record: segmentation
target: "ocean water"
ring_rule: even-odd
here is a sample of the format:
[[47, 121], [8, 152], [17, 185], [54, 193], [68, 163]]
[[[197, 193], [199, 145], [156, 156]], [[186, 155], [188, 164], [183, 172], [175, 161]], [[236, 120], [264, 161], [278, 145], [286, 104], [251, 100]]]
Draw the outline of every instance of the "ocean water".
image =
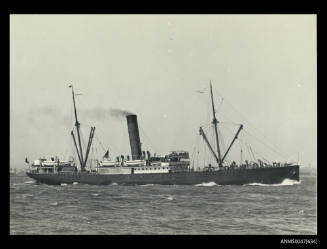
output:
[[240, 186], [220, 186], [213, 183], [206, 183], [190, 186], [181, 186], [175, 185], [169, 186], [155, 185], [125, 186], [116, 184], [105, 186], [95, 186], [75, 183], [66, 185], [56, 186], [36, 183], [26, 176], [10, 176], [10, 234], [17, 235], [79, 234], [83, 235], [88, 234], [165, 234], [169, 235], [182, 234], [211, 234], [215, 235], [238, 234], [276, 235], [297, 234], [305, 234], [310, 235], [317, 234], [317, 179], [315, 171], [301, 170], [301, 183], [287, 179], [281, 184], [266, 185], [257, 183]]

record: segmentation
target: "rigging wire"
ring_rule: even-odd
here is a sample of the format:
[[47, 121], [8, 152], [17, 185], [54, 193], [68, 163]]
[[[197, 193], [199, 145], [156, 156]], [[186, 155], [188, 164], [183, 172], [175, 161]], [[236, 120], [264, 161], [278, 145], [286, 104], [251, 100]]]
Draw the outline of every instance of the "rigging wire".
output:
[[[235, 136], [236, 132], [235, 134], [235, 131], [233, 131], [223, 124], [225, 130], [226, 129], [231, 135]], [[222, 142], [223, 142], [222, 146], [225, 152], [226, 150], [224, 139], [220, 130], [218, 131], [221, 133], [220, 137], [222, 138]], [[224, 160], [227, 160], [228, 162], [229, 159], [228, 154]], [[238, 138], [236, 139], [240, 140], [242, 139]], [[238, 123], [237, 125], [239, 125]]]
[[[205, 165], [205, 159], [207, 156], [206, 151], [206, 147], [204, 145], [205, 142], [202, 139], [201, 142], [198, 152], [198, 157], [202, 164]], [[200, 167], [199, 163], [197, 166]]]
[[249, 146], [247, 143], [245, 143], [246, 147], [250, 160], [255, 160], [253, 157], [253, 156], [250, 151]]
[[222, 106], [224, 99], [223, 97], [217, 109], [217, 113], [218, 113]]
[[200, 136], [199, 134], [197, 141], [196, 158], [197, 157], [196, 167], [198, 168], [199, 166], [199, 160], [200, 146]]
[[[256, 151], [249, 145], [248, 146], [248, 150], [250, 157], [252, 157], [253, 160], [256, 160], [254, 153], [260, 157], [260, 158], [269, 163], [269, 159], [268, 161], [266, 158]], [[224, 144], [224, 139], [220, 130], [218, 128], [218, 132], [221, 139], [221, 145], [224, 150], [226, 150]], [[273, 150], [273, 149], [269, 147], [269, 146], [265, 144], [256, 137], [255, 138], [258, 140], [271, 150]], [[225, 128], [232, 134], [234, 134], [228, 127], [224, 125]], [[225, 161], [228, 162], [229, 160], [228, 156], [227, 155]], [[243, 139], [238, 138], [239, 141], [244, 142]], [[226, 124], [225, 122], [221, 122], [221, 123]], [[276, 153], [279, 155], [278, 152], [274, 151]], [[247, 133], [250, 135], [250, 134], [248, 131]], [[255, 137], [252, 134], [251, 134], [253, 137]], [[242, 151], [242, 147], [241, 145], [241, 149]], [[235, 124], [236, 126], [236, 123], [232, 123]], [[238, 123], [237, 125], [239, 125]]]
[[[80, 133], [80, 138], [82, 145], [82, 149], [85, 154], [85, 145], [83, 133], [81, 128], [79, 131]], [[84, 154], [83, 157], [84, 159]]]
[[[244, 115], [239, 111], [227, 100], [225, 100], [234, 110], [235, 111], [241, 116], [242, 116], [242, 119], [246, 121], [250, 126], [260, 133], [261, 133], [261, 134], [265, 139], [269, 141], [272, 146], [278, 151], [280, 149], [276, 149], [279, 148], [267, 138], [262, 131], [261, 131], [250, 122], [245, 116], [246, 115]], [[217, 92], [220, 97], [223, 98], [221, 94], [216, 90], [214, 91]], [[278, 152], [281, 153], [281, 151]]]
[[70, 139], [69, 139], [66, 147], [65, 150], [63, 157], [63, 159], [65, 159], [67, 155], [68, 156], [69, 155], [70, 145]]
[[153, 148], [157, 151], [159, 151], [157, 147], [153, 144], [151, 140], [147, 135], [142, 127], [142, 126], [139, 125], [142, 135], [144, 136], [149, 143], [151, 145], [149, 146]]
[[201, 135], [197, 135], [195, 141], [195, 145], [191, 156], [191, 160], [193, 165], [193, 169], [194, 167], [195, 159], [198, 147], [200, 136]]
[[243, 161], [243, 141], [241, 141], [243, 140], [239, 141], [240, 147], [240, 165], [242, 165]]
[[219, 121], [220, 124], [230, 124], [239, 126], [242, 124], [238, 123], [230, 122]]
[[245, 161], [249, 161], [247, 160], [251, 157], [247, 147], [247, 145], [243, 140], [243, 155], [244, 153], [243, 160], [245, 164]]
[[254, 155], [256, 154], [254, 149], [252, 149], [252, 148], [249, 144], [249, 148], [252, 155], [254, 159], [254, 161], [257, 161], [258, 159], [259, 158]]
[[[221, 132], [219, 128], [217, 126], [217, 130], [220, 138], [219, 140], [221, 148], [222, 146], [223, 151], [226, 151], [225, 142]], [[222, 155], [224, 154], [223, 152]]]
[[210, 157], [209, 150], [207, 146], [203, 147], [205, 148], [205, 153], [204, 162], [203, 166], [207, 165], [209, 162], [208, 162]]
[[210, 105], [210, 98], [207, 98], [207, 110], [206, 119], [206, 123], [210, 122], [211, 118], [210, 120], [209, 113], [210, 108], [211, 110]]
[[[256, 139], [256, 140], [265, 146], [277, 155], [281, 157], [282, 158], [287, 159], [282, 155], [281, 155], [276, 151], [268, 145], [261, 140], [255, 136], [248, 132], [248, 130], [243, 128], [243, 133], [245, 133]], [[233, 133], [228, 127], [224, 125], [224, 126], [226, 129], [227, 130], [232, 133]], [[241, 140], [240, 138], [237, 139]]]
[[257, 140], [257, 141], [264, 145], [272, 151], [276, 153], [275, 154], [281, 157], [281, 158], [286, 159], [286, 156], [284, 155], [282, 155], [271, 147], [255, 136], [250, 133], [246, 130], [243, 131]]
[[197, 152], [197, 162], [196, 169], [197, 169], [201, 168], [199, 166], [199, 149]]
[[201, 126], [199, 127], [202, 127], [203, 131], [204, 130], [210, 126], [211, 128], [212, 122], [204, 124]]
[[98, 143], [99, 143], [103, 150], [103, 152], [106, 152], [106, 150], [102, 143], [101, 142], [96, 135], [94, 136]]
[[252, 153], [256, 154], [258, 157], [258, 158], [262, 159], [268, 163], [270, 163], [270, 161], [268, 160], [260, 154], [255, 150], [254, 149], [250, 147]]
[[95, 148], [91, 147], [90, 152], [90, 157], [89, 161], [90, 167], [89, 165], [90, 169], [93, 169], [94, 155], [94, 149]]
[[73, 103], [71, 100], [70, 105], [70, 127], [74, 127], [73, 120], [73, 111], [74, 113], [73, 108]]
[[[104, 132], [100, 127], [96, 127], [96, 128], [98, 132], [96, 133], [94, 133], [94, 137], [97, 142], [101, 147], [102, 148], [104, 153], [107, 151], [106, 147], [104, 146], [99, 137], [97, 134], [104, 134]], [[117, 153], [117, 154], [121, 154], [121, 150], [118, 148], [113, 144], [111, 144], [110, 147], [111, 147], [110, 151], [113, 151]], [[87, 126], [89, 128], [93, 127], [88, 125]], [[85, 126], [87, 125], [83, 125], [84, 126]]]
[[[107, 134], [109, 137], [110, 141], [111, 140], [113, 139], [110, 139], [110, 135], [109, 133], [105, 133], [103, 129], [99, 127], [95, 128], [99, 131], [98, 132], [97, 134], [99, 134], [101, 138], [101, 133], [103, 138], [104, 134]], [[102, 143], [98, 135], [95, 136], [100, 145], [104, 151], [105, 153], [107, 149], [106, 148]], [[112, 144], [109, 146], [114, 148], [114, 152], [116, 150], [117, 152], [121, 151], [113, 144]]]

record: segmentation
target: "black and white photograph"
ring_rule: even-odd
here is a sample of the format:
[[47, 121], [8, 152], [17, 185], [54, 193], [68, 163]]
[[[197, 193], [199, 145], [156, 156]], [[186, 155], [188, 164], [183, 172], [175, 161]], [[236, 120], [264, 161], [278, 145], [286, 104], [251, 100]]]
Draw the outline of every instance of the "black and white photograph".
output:
[[317, 14], [9, 14], [9, 84], [10, 112], [9, 235], [295, 235], [317, 236]]

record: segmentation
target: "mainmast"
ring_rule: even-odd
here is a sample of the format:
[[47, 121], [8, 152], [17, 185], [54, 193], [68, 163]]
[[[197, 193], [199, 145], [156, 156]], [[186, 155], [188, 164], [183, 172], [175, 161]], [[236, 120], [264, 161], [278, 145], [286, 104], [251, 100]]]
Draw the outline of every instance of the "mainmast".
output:
[[218, 122], [215, 115], [215, 110], [213, 98], [212, 85], [210, 80], [210, 85], [211, 99], [212, 105], [213, 119], [212, 123], [213, 123], [215, 128], [215, 132], [217, 148], [218, 156], [215, 153], [215, 152], [211, 146], [201, 126], [200, 129], [200, 133], [207, 144], [211, 152], [215, 158], [218, 164], [219, 168], [221, 168], [223, 163], [231, 148], [238, 136], [240, 132], [243, 128], [243, 125], [241, 124], [230, 145], [222, 158], [219, 145], [218, 132], [217, 126]]
[[213, 98], [212, 87], [211, 80], [210, 82], [211, 97], [212, 107], [213, 115], [213, 119], [212, 123], [214, 124], [215, 129], [216, 145], [217, 143], [218, 160], [219, 160], [218, 163], [219, 167], [222, 167], [222, 162], [221, 157], [219, 144], [218, 133], [217, 127], [218, 121], [216, 118], [215, 113], [216, 113], [215, 110]]
[[78, 153], [78, 150], [77, 152], [79, 155], [79, 157], [81, 165], [81, 170], [84, 171], [84, 163], [82, 150], [80, 134], [79, 127], [80, 129], [80, 123], [78, 121], [77, 117], [77, 113], [75, 101], [74, 94], [73, 86], [71, 85], [68, 86], [72, 88], [72, 94], [74, 107], [75, 119], [75, 125], [77, 129], [78, 140], [79, 148], [80, 149]]

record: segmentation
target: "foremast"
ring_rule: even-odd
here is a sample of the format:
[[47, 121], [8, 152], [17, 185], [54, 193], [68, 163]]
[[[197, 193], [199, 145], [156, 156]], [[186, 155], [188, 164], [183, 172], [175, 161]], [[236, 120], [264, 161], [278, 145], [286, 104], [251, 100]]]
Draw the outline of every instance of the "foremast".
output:
[[74, 143], [76, 149], [80, 164], [81, 168], [81, 171], [85, 171], [86, 165], [86, 164], [91, 146], [95, 129], [95, 127], [91, 127], [91, 129], [89, 139], [85, 156], [85, 160], [84, 161], [82, 147], [81, 143], [80, 128], [80, 124], [77, 117], [77, 112], [75, 100], [75, 96], [73, 88], [73, 85], [69, 85], [70, 88], [72, 88], [72, 95], [74, 108], [75, 120], [75, 125], [77, 132], [79, 149], [78, 149], [75, 137], [73, 131], [71, 131], [71, 133]]
[[[77, 150], [77, 152], [79, 155], [81, 165], [81, 169], [83, 170], [83, 166], [84, 164], [82, 148], [81, 144], [80, 133], [80, 123], [78, 122], [76, 106], [75, 100], [75, 96], [73, 88], [73, 86], [71, 85], [68, 87], [72, 88], [72, 95], [74, 107], [75, 121], [75, 126], [77, 130], [78, 139], [79, 149], [79, 154]], [[75, 142], [75, 139], [74, 140]], [[75, 143], [76, 145], [76, 142]]]

